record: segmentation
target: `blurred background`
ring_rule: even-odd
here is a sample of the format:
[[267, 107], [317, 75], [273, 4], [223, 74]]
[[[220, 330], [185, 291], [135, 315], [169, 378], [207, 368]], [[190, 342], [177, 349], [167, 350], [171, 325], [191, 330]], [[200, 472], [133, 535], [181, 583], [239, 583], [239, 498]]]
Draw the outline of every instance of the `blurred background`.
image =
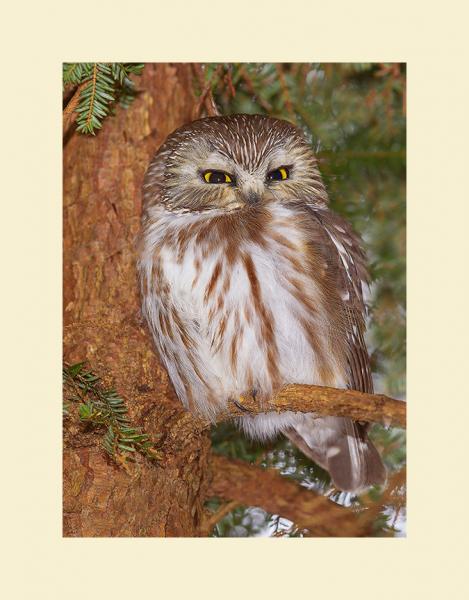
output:
[[[205, 84], [198, 92], [202, 95], [209, 88], [215, 105], [222, 114], [243, 113], [259, 113], [289, 120], [302, 129], [317, 155], [321, 171], [329, 193], [331, 208], [347, 218], [364, 240], [372, 281], [369, 298], [370, 311], [367, 342], [371, 356], [375, 391], [405, 400], [405, 241], [405, 214], [406, 132], [405, 104], [406, 74], [405, 64], [389, 63], [333, 63], [253, 64], [208, 64], [200, 66]], [[338, 492], [331, 486], [328, 474], [306, 458], [286, 440], [278, 440], [267, 448], [247, 441], [233, 425], [223, 424], [212, 429], [213, 450], [224, 455], [278, 469], [282, 475], [294, 479], [302, 485], [328, 496], [335, 502], [360, 509], [364, 504], [382, 502], [383, 507], [375, 523], [376, 536], [405, 536], [405, 431], [373, 425], [371, 436], [383, 457], [394, 487], [385, 491], [375, 487], [360, 497]], [[295, 524], [255, 507], [231, 505], [229, 513], [214, 526], [212, 537], [301, 536], [302, 532]], [[207, 504], [208, 510], [219, 511], [221, 502], [214, 497]]]

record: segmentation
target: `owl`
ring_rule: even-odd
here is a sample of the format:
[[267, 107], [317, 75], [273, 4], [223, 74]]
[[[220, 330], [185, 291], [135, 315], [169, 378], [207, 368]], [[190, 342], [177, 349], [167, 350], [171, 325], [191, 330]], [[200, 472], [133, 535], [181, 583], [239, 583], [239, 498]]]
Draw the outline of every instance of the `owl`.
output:
[[[241, 395], [252, 394], [261, 407], [287, 384], [310, 384], [372, 392], [369, 358], [364, 340], [366, 306], [362, 294], [368, 278], [360, 242], [346, 221], [328, 209], [328, 197], [313, 151], [299, 130], [289, 122], [264, 116], [243, 114], [204, 118], [185, 125], [172, 133], [151, 161], [143, 185], [144, 205], [138, 267], [142, 298], [142, 311], [179, 399], [191, 412], [212, 419]], [[347, 418], [290, 412], [263, 412], [255, 415], [247, 413], [238, 420], [241, 428], [251, 439], [266, 440], [283, 433], [303, 452], [327, 471], [337, 489], [354, 492], [385, 481], [385, 469], [376, 449], [367, 436], [367, 426]]]

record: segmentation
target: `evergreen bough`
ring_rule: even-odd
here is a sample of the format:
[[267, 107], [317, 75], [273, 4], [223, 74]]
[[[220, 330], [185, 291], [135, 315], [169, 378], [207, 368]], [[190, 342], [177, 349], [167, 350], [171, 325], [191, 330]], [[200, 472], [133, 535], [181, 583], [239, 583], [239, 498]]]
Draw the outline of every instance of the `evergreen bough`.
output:
[[[102, 443], [103, 448], [113, 460], [120, 464], [125, 464], [126, 460], [130, 458], [133, 453], [137, 452], [148, 458], [158, 460], [160, 456], [149, 436], [142, 432], [140, 428], [133, 427], [127, 415], [127, 410], [124, 400], [112, 389], [105, 389], [99, 377], [90, 371], [85, 369], [85, 362], [70, 365], [64, 362], [63, 369], [63, 378], [66, 400], [79, 403], [78, 414], [81, 421], [106, 428]], [[64, 416], [68, 416], [70, 412], [70, 405], [64, 405]]]
[[101, 129], [103, 120], [111, 113], [117, 103], [126, 108], [132, 101], [136, 95], [135, 86], [129, 75], [141, 75], [144, 65], [140, 63], [63, 63], [63, 83], [64, 89], [70, 86], [79, 86], [79, 100], [75, 111], [77, 115], [77, 132], [94, 135], [96, 130]]

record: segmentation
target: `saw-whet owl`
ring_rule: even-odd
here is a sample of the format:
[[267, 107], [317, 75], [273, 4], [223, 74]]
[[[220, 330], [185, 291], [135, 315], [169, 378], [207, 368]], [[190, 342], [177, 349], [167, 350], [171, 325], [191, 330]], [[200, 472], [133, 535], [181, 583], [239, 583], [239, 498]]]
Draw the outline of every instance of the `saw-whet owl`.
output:
[[[369, 358], [364, 339], [366, 308], [362, 290], [368, 279], [360, 241], [346, 221], [328, 209], [328, 197], [313, 151], [300, 131], [289, 122], [260, 115], [242, 115], [202, 118], [172, 132], [150, 163], [143, 185], [144, 205], [138, 267], [142, 294], [142, 311], [178, 396], [188, 410], [213, 419], [232, 400], [251, 392], [261, 405], [287, 384], [313, 384], [373, 392]], [[367, 426], [346, 418], [289, 412], [279, 413], [268, 412], [240, 417], [239, 424], [249, 437], [264, 440], [283, 433], [304, 453], [329, 472], [337, 489], [354, 492], [385, 480], [385, 470], [377, 450], [367, 436]]]

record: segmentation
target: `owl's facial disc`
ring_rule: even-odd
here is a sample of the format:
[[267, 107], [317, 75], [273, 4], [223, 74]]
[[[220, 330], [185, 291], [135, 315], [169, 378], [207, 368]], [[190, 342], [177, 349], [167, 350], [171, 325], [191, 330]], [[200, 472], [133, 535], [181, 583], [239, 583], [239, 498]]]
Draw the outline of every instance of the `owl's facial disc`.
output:
[[235, 115], [228, 117], [218, 117], [199, 120], [174, 134], [165, 153], [160, 154], [164, 165], [162, 170], [161, 199], [169, 210], [206, 212], [213, 210], [230, 212], [273, 202], [282, 204], [307, 203], [324, 205], [327, 201], [327, 196], [311, 149], [294, 127], [286, 122], [257, 115]]

